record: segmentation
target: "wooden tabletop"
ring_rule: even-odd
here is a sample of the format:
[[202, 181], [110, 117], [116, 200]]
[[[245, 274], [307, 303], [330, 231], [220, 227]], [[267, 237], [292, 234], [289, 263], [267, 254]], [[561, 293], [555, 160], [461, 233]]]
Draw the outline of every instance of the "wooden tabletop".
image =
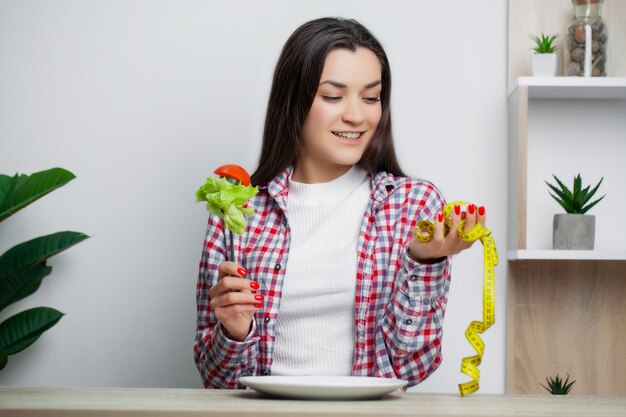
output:
[[452, 394], [395, 393], [378, 400], [364, 401], [308, 401], [273, 399], [262, 396], [251, 390], [241, 391], [185, 389], [87, 388], [40, 388], [0, 387], [0, 416], [68, 416], [87, 415], [92, 417], [107, 416], [123, 417], [154, 416], [223, 416], [228, 417], [313, 416], [378, 416], [383, 417], [406, 416], [522, 416], [565, 416], [569, 417], [584, 416], [602, 417], [607, 416], [626, 417], [626, 397], [538, 396], [474, 394], [465, 398]]

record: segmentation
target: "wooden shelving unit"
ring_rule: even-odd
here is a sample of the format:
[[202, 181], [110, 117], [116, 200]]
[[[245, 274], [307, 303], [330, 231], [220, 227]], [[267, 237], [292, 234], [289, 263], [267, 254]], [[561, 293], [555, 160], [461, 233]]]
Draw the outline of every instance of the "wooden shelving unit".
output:
[[509, 93], [510, 97], [516, 88], [525, 87], [528, 89], [528, 97], [532, 99], [536, 98], [553, 99], [626, 99], [626, 77], [606, 77], [602, 78], [598, 77], [593, 78], [575, 77], [519, 77], [517, 84]]
[[[520, 77], [508, 96], [509, 120], [508, 224], [507, 339], [506, 393], [539, 394], [546, 391], [538, 384], [550, 375], [569, 373], [576, 382], [574, 393], [581, 395], [626, 395], [626, 301], [626, 247], [586, 251], [549, 250], [544, 247], [535, 247], [536, 239], [530, 239], [537, 226], [529, 219], [528, 174], [536, 166], [529, 158], [529, 107], [547, 99], [551, 104], [541, 104], [544, 108], [561, 103], [553, 100], [565, 100], [580, 110], [581, 106], [592, 110], [606, 99], [622, 107], [621, 101], [626, 100], [626, 78]], [[532, 146], [541, 147], [547, 144], [534, 141]], [[579, 148], [576, 152], [589, 152], [589, 148]], [[613, 161], [621, 156], [609, 155]]]
[[508, 202], [510, 209], [508, 227], [508, 244], [509, 250], [527, 249], [527, 230], [527, 200], [528, 156], [528, 116], [531, 99], [593, 100], [603, 99], [612, 100], [626, 100], [626, 77], [608, 78], [548, 77], [519, 77], [519, 81], [513, 88], [508, 98], [509, 142], [509, 159], [508, 170], [509, 184]]

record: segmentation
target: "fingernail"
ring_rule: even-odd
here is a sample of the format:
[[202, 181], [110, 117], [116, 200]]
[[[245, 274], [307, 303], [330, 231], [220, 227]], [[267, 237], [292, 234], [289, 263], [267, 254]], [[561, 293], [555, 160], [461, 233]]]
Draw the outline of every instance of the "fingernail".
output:
[[454, 210], [455, 214], [458, 215], [461, 213], [461, 207], [459, 205], [455, 205]]
[[254, 307], [257, 308], [262, 308], [263, 306], [263, 304], [261, 303], [258, 303], [254, 304]]
[[438, 222], [442, 222], [443, 220], [443, 214], [440, 212], [438, 215]]
[[254, 290], [260, 289], [259, 288], [259, 284], [255, 282], [250, 282], [250, 288]]
[[247, 275], [247, 271], [242, 267], [241, 267], [237, 269], [237, 273], [242, 276], [243, 276]]
[[254, 296], [255, 300], [259, 301], [263, 301], [264, 300], [264, 296], [260, 294]]
[[465, 219], [466, 217], [466, 213], [465, 211], [461, 213], [461, 219]]
[[484, 206], [480, 206], [478, 210], [478, 214], [481, 215], [481, 216], [485, 214], [485, 208]]
[[470, 204], [468, 208], [469, 215], [470, 214], [474, 214], [475, 208], [476, 207], [472, 204]]

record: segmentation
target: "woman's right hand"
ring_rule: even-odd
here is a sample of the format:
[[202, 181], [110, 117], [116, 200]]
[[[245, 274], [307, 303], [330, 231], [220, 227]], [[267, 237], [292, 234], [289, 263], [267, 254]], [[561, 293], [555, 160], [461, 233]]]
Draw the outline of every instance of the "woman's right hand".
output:
[[263, 296], [255, 293], [259, 287], [258, 283], [243, 278], [246, 274], [246, 270], [235, 262], [225, 261], [219, 264], [218, 275], [218, 283], [209, 289], [210, 306], [216, 317], [223, 327], [227, 337], [233, 340], [242, 341], [247, 337], [255, 311], [262, 307]]

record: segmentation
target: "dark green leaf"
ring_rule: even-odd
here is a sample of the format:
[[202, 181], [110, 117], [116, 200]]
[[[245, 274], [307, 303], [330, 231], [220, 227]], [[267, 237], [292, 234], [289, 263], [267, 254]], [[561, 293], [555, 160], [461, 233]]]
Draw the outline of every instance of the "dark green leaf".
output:
[[18, 175], [13, 176], [13, 177], [2, 174], [0, 174], [0, 202], [2, 202], [5, 198], [11, 191], [15, 185], [17, 181]]
[[553, 176], [561, 188], [565, 196], [565, 200], [570, 201], [572, 200], [572, 192], [557, 178], [554, 174]]
[[573, 384], [577, 381], [574, 380], [568, 384], [567, 381], [563, 389], [564, 393], [564, 394], [568, 394], [572, 388]]
[[2, 175], [0, 179], [0, 221], [1, 221], [40, 198], [54, 190], [65, 185], [70, 181], [75, 178], [74, 174], [62, 168], [53, 168], [51, 169], [34, 173], [30, 176], [26, 175], [17, 175], [13, 177]]
[[8, 355], [4, 350], [0, 349], [0, 370], [1, 370], [7, 365], [8, 359]]
[[589, 186], [581, 190], [575, 197], [575, 202], [576, 208], [580, 214], [584, 203], [584, 201], [588, 192], [589, 188]]
[[600, 198], [589, 204], [582, 210], [581, 214], [584, 214], [592, 208], [606, 196], [604, 196]]
[[29, 346], [39, 338], [41, 334], [52, 327], [61, 319], [64, 314], [52, 308], [46, 307], [37, 307], [19, 313], [0, 323], [0, 349], [2, 349], [9, 355], [17, 353]]
[[598, 184], [588, 193], [583, 201], [583, 205], [587, 203], [595, 194], [599, 188], [603, 180], [603, 177], [602, 177]]
[[583, 196], [582, 191], [578, 191], [580, 192], [573, 194], [572, 205], [575, 209], [575, 213], [580, 213], [581, 211]]
[[4, 309], [5, 307], [30, 295], [38, 289], [44, 277], [50, 274], [52, 267], [48, 266], [44, 263], [39, 263], [29, 268], [8, 276], [4, 276], [0, 277], [0, 311]]
[[560, 199], [555, 196], [551, 194], [550, 194], [563, 208], [566, 212], [567, 213], [574, 213], [574, 208], [566, 201], [562, 199]]
[[580, 176], [580, 174], [579, 174], [574, 178], [573, 189], [573, 195], [575, 196], [579, 194], [581, 190], [582, 186], [582, 180]]
[[[553, 192], [559, 197], [563, 200], [567, 199], [566, 198], [565, 192], [564, 194], [563, 191], [550, 184], [546, 181], [546, 183]], [[554, 195], [553, 198], [555, 198]]]
[[64, 231], [36, 238], [13, 247], [3, 254], [0, 258], [0, 278], [13, 274], [31, 266], [34, 264], [42, 262], [48, 258], [88, 238], [88, 236], [80, 232]]

